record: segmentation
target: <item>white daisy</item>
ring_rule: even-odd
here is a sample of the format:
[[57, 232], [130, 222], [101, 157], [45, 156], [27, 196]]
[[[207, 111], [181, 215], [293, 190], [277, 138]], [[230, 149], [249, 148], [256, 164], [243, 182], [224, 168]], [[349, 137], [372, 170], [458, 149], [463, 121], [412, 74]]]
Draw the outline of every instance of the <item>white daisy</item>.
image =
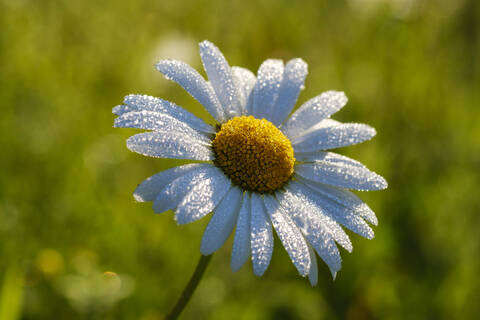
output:
[[337, 243], [350, 252], [353, 246], [341, 225], [370, 240], [374, 235], [369, 223], [377, 225], [377, 219], [373, 211], [348, 189], [363, 190], [379, 190], [387, 187], [386, 181], [357, 161], [325, 150], [356, 144], [370, 139], [377, 133], [373, 128], [363, 124], [337, 122], [329, 117], [348, 103], [344, 92], [328, 91], [307, 101], [290, 116], [307, 74], [307, 65], [302, 59], [293, 59], [285, 64], [280, 60], [266, 60], [260, 67], [256, 76], [247, 69], [230, 66], [218, 48], [207, 40], [200, 44], [200, 54], [208, 78], [208, 82], [194, 69], [181, 61], [162, 60], [155, 66], [165, 77], [178, 83], [207, 109], [216, 121], [212, 126], [171, 102], [161, 99], [143, 95], [127, 95], [123, 104], [114, 108], [113, 113], [117, 115], [114, 126], [150, 130], [130, 137], [127, 141], [127, 147], [134, 152], [153, 157], [196, 160], [201, 162], [174, 167], [146, 179], [133, 193], [137, 202], [152, 201], [155, 213], [174, 209], [177, 224], [190, 223], [214, 212], [202, 238], [201, 254], [208, 255], [219, 249], [235, 228], [230, 268], [237, 270], [251, 257], [254, 273], [260, 277], [269, 265], [273, 250], [273, 229], [278, 236], [300, 274], [308, 277], [313, 286], [317, 281], [317, 253], [330, 269], [334, 277], [342, 265]]

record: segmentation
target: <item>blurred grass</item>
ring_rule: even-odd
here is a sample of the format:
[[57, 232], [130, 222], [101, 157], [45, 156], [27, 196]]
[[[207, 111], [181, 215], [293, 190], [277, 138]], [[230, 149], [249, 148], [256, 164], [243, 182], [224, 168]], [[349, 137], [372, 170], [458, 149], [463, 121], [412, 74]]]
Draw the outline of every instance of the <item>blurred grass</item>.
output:
[[23, 285], [24, 283], [23, 274], [17, 270], [16, 265], [10, 265], [5, 274], [3, 281], [3, 286], [1, 291], [0, 302], [0, 318], [6, 320], [14, 320], [19, 318], [21, 308]]
[[[201, 116], [206, 116], [198, 103], [155, 71], [152, 65], [161, 58], [181, 58], [200, 70], [196, 44], [207, 38], [219, 46], [231, 64], [256, 70], [262, 61], [271, 57], [288, 59], [299, 56], [309, 63], [309, 74], [298, 104], [327, 89], [345, 90], [350, 101], [335, 119], [368, 123], [379, 131], [374, 141], [340, 150], [388, 178], [389, 190], [360, 194], [380, 217], [375, 240], [369, 241], [352, 234], [355, 249], [351, 255], [343, 251], [343, 268], [333, 282], [326, 267], [320, 264], [319, 285], [314, 288], [298, 276], [277, 238], [272, 264], [263, 278], [254, 277], [249, 264], [234, 275], [229, 268], [231, 239], [214, 257], [205, 278], [183, 316], [187, 319], [406, 319], [475, 319], [480, 312], [480, 252], [478, 235], [480, 203], [478, 199], [480, 158], [479, 57], [480, 6], [476, 0], [376, 0], [310, 1], [264, 0], [249, 4], [242, 1], [60, 1], [0, 0], [0, 210], [0, 266], [3, 310], [11, 310], [10, 318], [14, 320], [17, 305], [19, 319], [160, 319], [174, 303], [197, 263], [201, 236], [208, 219], [178, 228], [169, 213], [154, 215], [149, 204], [134, 204], [131, 191], [146, 177], [181, 162], [146, 158], [125, 149], [125, 139], [135, 131], [113, 129], [111, 110], [128, 93], [144, 93], [169, 99]], [[118, 273], [114, 286], [96, 287], [105, 270]], [[5, 307], [7, 299], [19, 300]]]

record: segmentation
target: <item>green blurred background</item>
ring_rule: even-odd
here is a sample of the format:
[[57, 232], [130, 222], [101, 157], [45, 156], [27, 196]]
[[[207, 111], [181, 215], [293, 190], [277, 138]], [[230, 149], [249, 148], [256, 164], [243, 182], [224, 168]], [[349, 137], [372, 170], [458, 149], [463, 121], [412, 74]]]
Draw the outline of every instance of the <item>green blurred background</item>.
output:
[[183, 162], [143, 157], [126, 150], [125, 139], [137, 131], [113, 128], [111, 109], [130, 93], [143, 93], [171, 100], [202, 117], [206, 115], [198, 103], [174, 83], [165, 80], [152, 66], [163, 57], [183, 60], [200, 70], [197, 43], [207, 38], [221, 48], [230, 63], [256, 70], [262, 61], [271, 57], [285, 59], [301, 57], [309, 63], [309, 74], [299, 104], [329, 88], [347, 92], [349, 104], [335, 116], [336, 120], [368, 123], [377, 129], [378, 135], [373, 141], [338, 151], [359, 160], [388, 179], [389, 187], [386, 191], [359, 194], [377, 214], [379, 221], [375, 239], [370, 241], [350, 233], [355, 249], [350, 255], [342, 249], [343, 267], [334, 282], [323, 262], [319, 267], [319, 285], [313, 288], [298, 275], [277, 238], [271, 266], [262, 278], [254, 277], [250, 263], [234, 274], [229, 267], [232, 238], [215, 254], [201, 285], [183, 315], [184, 319], [473, 319], [480, 315], [480, 214], [480, 96], [479, 61], [480, 3], [476, 0], [355, 0], [303, 1], [269, 0], [256, 1], [120, 1], [0, 0], [0, 319], [161, 319], [175, 302], [197, 263], [201, 237], [208, 219], [189, 225], [177, 227], [170, 212], [156, 216], [149, 205], [135, 203], [131, 194], [138, 183], [150, 175]]

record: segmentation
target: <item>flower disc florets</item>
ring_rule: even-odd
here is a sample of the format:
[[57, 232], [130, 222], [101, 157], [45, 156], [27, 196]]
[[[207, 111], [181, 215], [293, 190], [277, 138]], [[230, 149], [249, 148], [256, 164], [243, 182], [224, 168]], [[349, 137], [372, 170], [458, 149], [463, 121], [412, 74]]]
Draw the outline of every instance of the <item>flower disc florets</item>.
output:
[[214, 163], [228, 175], [233, 182], [244, 189], [261, 193], [272, 192], [282, 187], [292, 174], [295, 160], [291, 143], [285, 135], [270, 122], [264, 119], [257, 119], [252, 116], [240, 116], [232, 119], [222, 125], [212, 141], [215, 158]]

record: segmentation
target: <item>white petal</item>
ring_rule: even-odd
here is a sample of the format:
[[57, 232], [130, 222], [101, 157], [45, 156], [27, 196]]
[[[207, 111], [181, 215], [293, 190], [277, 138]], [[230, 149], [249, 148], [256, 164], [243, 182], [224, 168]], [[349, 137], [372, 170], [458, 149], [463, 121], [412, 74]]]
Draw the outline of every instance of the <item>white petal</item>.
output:
[[293, 263], [301, 275], [304, 276], [308, 275], [310, 270], [311, 262], [307, 244], [303, 236], [300, 231], [295, 225], [290, 218], [283, 210], [277, 200], [272, 195], [264, 195], [264, 203], [271, 220], [273, 226], [284, 247]]
[[159, 132], [165, 132], [180, 131], [185, 133], [195, 139], [201, 140], [208, 144], [211, 139], [211, 134], [204, 133], [194, 129], [186, 123], [166, 114], [148, 111], [141, 111], [137, 112], [130, 112], [122, 115], [115, 119], [114, 123], [114, 127], [131, 128], [135, 128], [147, 130], [153, 130]]
[[286, 131], [283, 126], [279, 128], [289, 139], [289, 140], [293, 142], [294, 140], [298, 141], [302, 141], [301, 140], [305, 135], [323, 128], [335, 127], [341, 125], [342, 125], [342, 123], [332, 119], [328, 118], [321, 121], [314, 126], [307, 130], [302, 132], [300, 135], [293, 137], [289, 136], [289, 135]]
[[253, 116], [258, 119], [265, 118], [270, 121], [272, 114], [274, 105], [277, 99], [281, 82], [283, 77], [283, 62], [279, 60], [270, 59], [263, 62], [258, 71], [257, 77], [257, 81], [253, 90]]
[[337, 148], [357, 144], [371, 139], [376, 133], [375, 129], [365, 124], [349, 123], [344, 123], [337, 126], [325, 127], [316, 130], [304, 135], [299, 138], [293, 139], [292, 144], [294, 148], [295, 152], [305, 153]]
[[[374, 225], [378, 225], [378, 220], [374, 213], [366, 203], [365, 203], [353, 193], [345, 189], [336, 187], [305, 179], [298, 175], [296, 175], [296, 179], [307, 185], [317, 193], [324, 197], [326, 197], [345, 207]], [[299, 153], [295, 154], [296, 160], [300, 161], [311, 162], [321, 161], [321, 160], [341, 165], [349, 165], [360, 168], [366, 168], [363, 164], [350, 158], [331, 152], [316, 152], [318, 153], [304, 154]]]
[[[277, 198], [284, 210], [292, 219], [304, 235], [307, 241], [317, 250], [319, 254], [333, 270], [337, 267], [340, 268], [340, 258], [337, 254], [338, 250], [334, 242], [337, 242], [349, 252], [353, 249], [352, 245], [348, 236], [345, 232], [332, 218], [327, 215], [315, 204], [296, 188], [293, 189], [290, 182], [286, 191], [276, 193]], [[324, 256], [330, 257], [326, 260]]]
[[309, 277], [309, 280], [312, 286], [316, 286], [316, 285], [318, 281], [318, 268], [316, 255], [313, 248], [309, 245], [308, 246], [309, 252], [311, 260], [311, 265], [308, 277]]
[[306, 153], [296, 153], [294, 158], [298, 161], [312, 163], [318, 161], [325, 161], [330, 162], [350, 165], [360, 167], [366, 167], [362, 163], [345, 156], [336, 153], [330, 152], [316, 151], [318, 152]]
[[[277, 196], [283, 209], [287, 212], [298, 227], [302, 232], [308, 242], [314, 247], [318, 254], [328, 266], [333, 277], [342, 266], [342, 259], [335, 243], [334, 238], [337, 235], [328, 227], [328, 222], [320, 211], [303, 199], [297, 197], [288, 191], [282, 193], [278, 191]], [[343, 237], [349, 238], [346, 234]], [[322, 222], [323, 219], [327, 223]]]
[[237, 221], [235, 234], [231, 258], [231, 269], [236, 272], [247, 260], [250, 255], [251, 250], [250, 241], [251, 207], [251, 197], [249, 192], [246, 192], [244, 197]]
[[218, 174], [218, 168], [210, 164], [201, 164], [198, 166], [170, 182], [161, 190], [155, 199], [153, 207], [155, 212], [159, 213], [176, 208], [188, 192], [196, 185], [200, 184], [205, 179], [207, 179], [213, 175]]
[[299, 164], [295, 166], [295, 172], [299, 175], [308, 180], [319, 182], [325, 184], [346, 188], [366, 191], [373, 190], [379, 190], [387, 188], [387, 183], [383, 177], [369, 170], [365, 167], [360, 167], [342, 163], [337, 163], [325, 161], [317, 161], [312, 163]]
[[335, 187], [308, 180], [296, 175], [295, 178], [309, 187], [314, 191], [319, 194], [328, 198], [342, 205], [348, 209], [354, 211], [358, 215], [374, 225], [378, 225], [378, 220], [375, 214], [370, 207], [354, 194], [346, 189], [340, 188]]
[[[313, 131], [317, 130], [315, 129], [330, 127], [341, 125], [342, 123], [338, 121], [328, 118], [319, 122], [314, 126], [310, 129]], [[306, 133], [308, 133], [311, 131], [309, 130], [308, 129]], [[303, 136], [303, 133], [302, 134]]]
[[[310, 225], [311, 230], [315, 235], [315, 226], [323, 228], [325, 232], [331, 236], [337, 242], [349, 252], [353, 249], [352, 244], [348, 236], [339, 224], [322, 210], [322, 208], [318, 206], [312, 201], [296, 186], [296, 182], [290, 181], [286, 188], [286, 191], [280, 191], [276, 193], [277, 198], [284, 209], [293, 219], [297, 226], [303, 231], [302, 227], [307, 224]], [[289, 204], [289, 209], [284, 207]], [[302, 221], [301, 225], [297, 224]]]
[[299, 107], [285, 123], [282, 127], [282, 130], [291, 138], [295, 138], [324, 119], [326, 119], [339, 110], [346, 104], [348, 100], [346, 96], [343, 92], [332, 91], [328, 91], [309, 100]]
[[273, 251], [273, 240], [272, 227], [264, 207], [261, 197], [257, 194], [253, 192], [251, 200], [251, 238], [252, 260], [254, 274], [261, 277], [269, 266]]
[[[321, 236], [321, 234], [325, 234], [337, 242], [348, 251], [352, 251], [353, 247], [351, 242], [348, 236], [339, 224], [327, 214], [296, 187], [291, 181], [288, 185], [286, 191], [280, 191], [276, 193], [277, 198], [287, 214], [289, 214], [295, 223], [306, 236], [304, 228], [308, 228], [309, 232], [307, 233], [315, 237]], [[307, 240], [312, 243], [308, 238], [307, 236]], [[290, 207], [286, 207], [287, 203]]]
[[354, 211], [350, 210], [326, 197], [318, 194], [314, 192], [306, 186], [299, 183], [292, 183], [290, 187], [292, 188], [295, 186], [298, 190], [304, 194], [313, 202], [322, 209], [322, 211], [336, 221], [352, 231], [368, 239], [372, 239], [374, 236], [373, 230], [368, 225], [360, 216], [356, 215]]
[[192, 222], [202, 218], [213, 210], [231, 188], [231, 181], [219, 168], [213, 167], [217, 170], [212, 170], [210, 175], [205, 175], [202, 180], [195, 184], [178, 205], [175, 214], [175, 219], [178, 224], [184, 224]]
[[209, 80], [220, 102], [223, 107], [224, 113], [227, 119], [241, 115], [241, 109], [238, 98], [237, 88], [234, 83], [231, 69], [226, 59], [217, 47], [207, 40], [200, 43], [200, 53], [203, 64]]
[[180, 85], [193, 97], [202, 104], [205, 108], [217, 121], [222, 122], [225, 120], [222, 107], [213, 89], [198, 72], [183, 62], [172, 60], [163, 60], [157, 63], [156, 68], [168, 79], [176, 82]]
[[125, 96], [124, 101], [125, 104], [113, 108], [112, 112], [120, 116], [126, 113], [142, 111], [148, 111], [157, 113], [166, 114], [187, 124], [191, 127], [202, 132], [209, 133], [214, 133], [215, 131], [213, 127], [207, 124], [201, 119], [179, 106], [171, 102], [161, 99], [145, 95], [132, 95]]
[[342, 260], [338, 249], [335, 243], [332, 239], [323, 239], [321, 243], [316, 245], [312, 244], [320, 257], [326, 263], [329, 268], [332, 275], [333, 279], [335, 279], [337, 273], [341, 268], [341, 264]]
[[188, 133], [182, 132], [149, 132], [137, 134], [127, 139], [127, 148], [133, 151], [146, 156], [166, 158], [177, 159], [182, 159], [201, 160], [205, 161], [214, 159], [214, 156], [210, 146], [203, 141], [189, 136]]
[[253, 103], [253, 95], [251, 95], [256, 82], [256, 78], [254, 74], [249, 70], [244, 68], [232, 66], [233, 79], [238, 91], [240, 105], [242, 110], [242, 114], [251, 114], [251, 110]]
[[190, 164], [174, 167], [164, 171], [158, 173], [148, 178], [141, 183], [136, 189], [133, 194], [136, 201], [141, 202], [153, 201], [162, 190], [164, 188], [174, 180], [187, 173], [196, 169], [204, 167], [211, 166], [210, 164], [197, 164]]
[[271, 117], [272, 123], [277, 126], [281, 125], [292, 110], [297, 100], [299, 94], [304, 85], [304, 82], [308, 72], [307, 64], [300, 58], [289, 60], [285, 66], [282, 82], [280, 86], [279, 93]]
[[203, 235], [200, 252], [204, 255], [208, 255], [211, 254], [220, 248], [232, 232], [236, 222], [240, 208], [242, 204], [243, 192], [238, 187], [233, 186], [215, 209], [212, 217]]

